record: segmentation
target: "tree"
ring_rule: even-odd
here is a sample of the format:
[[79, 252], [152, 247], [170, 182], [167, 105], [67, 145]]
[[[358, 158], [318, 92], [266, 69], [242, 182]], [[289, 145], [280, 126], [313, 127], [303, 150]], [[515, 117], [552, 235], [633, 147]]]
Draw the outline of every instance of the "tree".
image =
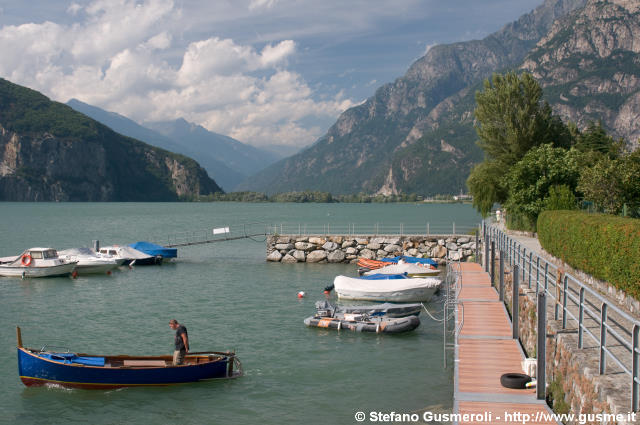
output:
[[558, 147], [567, 147], [571, 145], [572, 136], [569, 130], [558, 117], [553, 115], [550, 107], [547, 102], [542, 101], [542, 89], [530, 74], [524, 73], [520, 75], [512, 72], [504, 75], [494, 74], [491, 80], [484, 81], [484, 90], [476, 93], [476, 103], [475, 116], [477, 120], [476, 131], [479, 138], [478, 144], [485, 152], [485, 161], [473, 169], [467, 181], [467, 185], [474, 199], [474, 206], [485, 216], [490, 210], [494, 203], [504, 203], [509, 195], [503, 178], [515, 164], [522, 159], [530, 149], [545, 143]]
[[603, 127], [601, 122], [596, 123], [590, 122], [585, 130], [574, 135], [575, 141], [574, 147], [582, 152], [596, 152], [608, 156], [611, 160], [619, 157], [625, 144], [623, 139], [616, 140], [612, 137], [608, 135]]
[[473, 195], [473, 206], [485, 217], [490, 213], [494, 203], [503, 203], [507, 198], [508, 192], [503, 180], [504, 172], [504, 168], [497, 161], [484, 161], [473, 168], [467, 180], [467, 185], [471, 194]]
[[508, 213], [511, 217], [512, 223], [527, 230], [535, 230], [538, 214], [543, 211], [550, 202], [549, 198], [551, 189], [555, 186], [565, 185], [572, 193], [576, 188], [580, 174], [579, 158], [580, 154], [575, 148], [568, 151], [562, 148], [554, 148], [550, 143], [532, 149], [515, 165], [511, 169], [506, 177], [509, 190], [508, 198], [505, 204]]
[[533, 147], [550, 143], [558, 147], [569, 147], [571, 143], [571, 135], [568, 129], [557, 116], [553, 116], [551, 108], [547, 102], [542, 101], [542, 89], [535, 79], [528, 73], [518, 74], [511, 72], [504, 75], [494, 74], [491, 81], [485, 79], [484, 90], [476, 93], [476, 103], [475, 116], [477, 120], [476, 131], [480, 140], [478, 144], [485, 152], [488, 158], [509, 167], [516, 163]]

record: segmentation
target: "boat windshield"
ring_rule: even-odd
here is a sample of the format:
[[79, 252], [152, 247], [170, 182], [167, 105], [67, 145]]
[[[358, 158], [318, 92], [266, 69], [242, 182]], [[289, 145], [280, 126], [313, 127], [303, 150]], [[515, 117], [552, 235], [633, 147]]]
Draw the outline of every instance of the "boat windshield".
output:
[[43, 252], [41, 251], [32, 251], [28, 254], [34, 259], [42, 259], [43, 257]]
[[48, 251], [44, 251], [43, 254], [45, 259], [57, 258], [58, 256], [57, 251], [55, 250], [46, 250]]

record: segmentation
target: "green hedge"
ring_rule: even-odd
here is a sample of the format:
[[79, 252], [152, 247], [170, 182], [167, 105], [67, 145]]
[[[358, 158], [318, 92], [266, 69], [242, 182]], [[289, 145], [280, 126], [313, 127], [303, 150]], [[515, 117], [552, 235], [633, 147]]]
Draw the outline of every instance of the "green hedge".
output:
[[539, 241], [545, 250], [573, 267], [606, 281], [636, 298], [640, 300], [640, 220], [607, 215], [595, 214], [573, 211], [544, 211], [539, 215], [537, 225]]

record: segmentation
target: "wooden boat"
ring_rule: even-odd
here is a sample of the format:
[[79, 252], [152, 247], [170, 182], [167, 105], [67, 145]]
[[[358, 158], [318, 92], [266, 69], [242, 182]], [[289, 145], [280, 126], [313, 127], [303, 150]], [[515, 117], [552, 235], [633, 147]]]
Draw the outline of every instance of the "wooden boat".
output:
[[69, 261], [59, 257], [56, 250], [51, 248], [30, 248], [18, 256], [10, 258], [5, 262], [0, 263], [0, 276], [28, 278], [62, 276], [66, 276], [72, 273], [77, 265], [77, 261]]
[[384, 275], [380, 274], [359, 278], [355, 278], [344, 276], [337, 276], [334, 280], [334, 285], [336, 293], [339, 299], [400, 302], [424, 302], [429, 301], [440, 286], [441, 280], [437, 278], [410, 278], [405, 275]]
[[304, 320], [305, 325], [312, 327], [324, 328], [340, 330], [348, 330], [356, 332], [395, 333], [407, 332], [416, 329], [420, 323], [419, 317], [413, 315], [405, 317], [396, 318], [380, 317], [371, 317], [365, 314], [335, 313], [335, 316], [323, 316], [319, 314], [309, 317]]
[[18, 346], [18, 367], [19, 377], [26, 386], [41, 386], [47, 384], [55, 384], [65, 387], [91, 389], [111, 389], [132, 386], [163, 386], [223, 378], [242, 376], [242, 367], [234, 352], [199, 352], [187, 354], [184, 365], [172, 366], [172, 355], [158, 356], [134, 356], [122, 355], [108, 356], [66, 352], [55, 352], [46, 350], [46, 346], [39, 350], [23, 347], [19, 326], [17, 330]]

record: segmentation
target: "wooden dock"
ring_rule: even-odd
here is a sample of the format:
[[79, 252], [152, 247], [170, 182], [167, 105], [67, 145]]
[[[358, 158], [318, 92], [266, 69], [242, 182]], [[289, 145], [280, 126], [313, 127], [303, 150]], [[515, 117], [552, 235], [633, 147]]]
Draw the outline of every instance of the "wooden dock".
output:
[[531, 419], [526, 423], [547, 424], [557, 424], [550, 420], [552, 412], [543, 400], [537, 400], [535, 388], [521, 390], [509, 389], [501, 386], [500, 379], [502, 374], [510, 372], [522, 372], [521, 362], [525, 357], [519, 342], [512, 338], [511, 322], [505, 306], [499, 299], [498, 293], [491, 285], [489, 274], [483, 271], [481, 265], [476, 263], [459, 263], [461, 283], [458, 301], [464, 305], [457, 307], [456, 318], [464, 324], [458, 335], [455, 348], [454, 394], [454, 413], [464, 414], [485, 415], [485, 420], [460, 421], [459, 424], [479, 424], [483, 423], [500, 424], [523, 423], [523, 415]]

